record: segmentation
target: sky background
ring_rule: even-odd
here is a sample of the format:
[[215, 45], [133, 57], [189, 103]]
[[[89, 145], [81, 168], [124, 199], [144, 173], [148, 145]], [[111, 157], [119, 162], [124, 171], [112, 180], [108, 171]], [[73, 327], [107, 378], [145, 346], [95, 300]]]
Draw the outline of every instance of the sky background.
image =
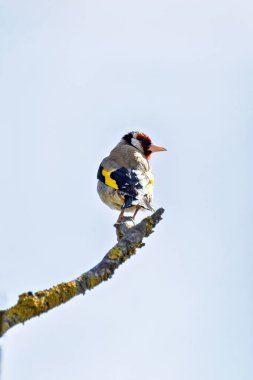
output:
[[118, 214], [102, 204], [96, 192], [96, 175], [99, 164], [125, 133], [134, 130], [145, 131], [157, 145], [165, 146], [169, 151], [152, 156], [152, 165], [155, 176], [155, 207], [165, 207], [164, 219], [146, 241], [146, 246], [120, 268], [111, 280], [47, 314], [11, 329], [2, 340], [2, 380], [67, 380], [71, 379], [136, 380], [253, 380], [253, 281], [252, 277], [253, 213], [252, 145], [253, 97], [253, 1], [197, 0], [158, 0], [26, 1], [0, 0], [0, 248], [1, 256], [0, 279], [0, 308], [13, 306], [19, 293], [45, 289], [63, 281], [71, 280], [98, 263], [115, 243], [115, 231], [113, 226]]

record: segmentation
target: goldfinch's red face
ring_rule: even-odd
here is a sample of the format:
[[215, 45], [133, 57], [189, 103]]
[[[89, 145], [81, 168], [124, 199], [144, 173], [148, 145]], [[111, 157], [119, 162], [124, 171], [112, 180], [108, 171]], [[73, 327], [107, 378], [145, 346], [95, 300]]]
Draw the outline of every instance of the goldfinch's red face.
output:
[[144, 133], [140, 132], [131, 132], [126, 135], [123, 138], [124, 141], [133, 146], [137, 149], [141, 151], [145, 155], [147, 159], [150, 159], [152, 153], [162, 151], [166, 151], [166, 149], [155, 145], [152, 142], [149, 136]]

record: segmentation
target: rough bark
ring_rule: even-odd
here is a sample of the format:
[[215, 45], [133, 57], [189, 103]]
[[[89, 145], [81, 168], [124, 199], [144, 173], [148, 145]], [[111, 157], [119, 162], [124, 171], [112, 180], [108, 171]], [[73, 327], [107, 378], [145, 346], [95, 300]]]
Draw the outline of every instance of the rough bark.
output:
[[150, 216], [142, 220], [140, 223], [133, 227], [131, 222], [128, 217], [121, 225], [115, 225], [117, 231], [118, 243], [111, 249], [107, 253], [100, 263], [90, 270], [84, 273], [74, 280], [57, 285], [47, 290], [39, 291], [35, 293], [29, 292], [20, 295], [17, 304], [8, 309], [0, 311], [0, 337], [4, 335], [9, 329], [18, 324], [23, 323], [32, 318], [48, 311], [68, 301], [72, 298], [80, 294], [84, 294], [87, 290], [91, 290], [102, 282], [111, 278], [117, 268], [135, 253], [136, 249], [140, 248], [144, 245], [143, 238], [148, 236], [152, 233], [155, 226], [160, 220], [164, 210], [161, 208]]

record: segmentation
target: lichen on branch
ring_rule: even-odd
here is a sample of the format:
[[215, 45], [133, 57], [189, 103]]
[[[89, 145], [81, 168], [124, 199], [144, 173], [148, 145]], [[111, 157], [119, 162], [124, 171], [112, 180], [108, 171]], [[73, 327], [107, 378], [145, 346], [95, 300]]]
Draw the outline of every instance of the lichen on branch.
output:
[[144, 237], [148, 237], [152, 233], [155, 226], [161, 219], [164, 209], [160, 208], [150, 216], [143, 219], [140, 223], [133, 227], [127, 218], [122, 224], [116, 226], [118, 242], [114, 247], [110, 249], [100, 263], [74, 280], [57, 285], [47, 290], [39, 291], [35, 293], [30, 292], [24, 293], [19, 296], [17, 304], [8, 309], [0, 311], [0, 337], [4, 335], [10, 328], [18, 324], [23, 323], [32, 318], [40, 315], [68, 301], [72, 298], [80, 294], [84, 294], [86, 290], [90, 290], [102, 282], [111, 278], [117, 268], [124, 262], [134, 254], [137, 248], [141, 248], [144, 244], [142, 242]]

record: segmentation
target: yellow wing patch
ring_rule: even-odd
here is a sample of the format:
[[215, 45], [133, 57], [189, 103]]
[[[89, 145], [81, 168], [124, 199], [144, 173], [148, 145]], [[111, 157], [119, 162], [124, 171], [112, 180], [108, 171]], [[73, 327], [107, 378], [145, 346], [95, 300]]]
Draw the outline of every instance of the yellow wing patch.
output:
[[149, 182], [147, 186], [147, 191], [151, 191], [152, 193], [153, 189], [152, 191], [154, 181], [154, 177], [152, 173], [150, 173], [149, 176]]
[[105, 183], [106, 185], [111, 187], [115, 189], [118, 189], [118, 186], [115, 180], [110, 177], [110, 176], [113, 171], [106, 171], [104, 168], [102, 171], [102, 175], [103, 175], [105, 179]]
[[154, 177], [152, 173], [150, 173], [149, 176], [149, 182], [147, 186], [147, 188], [151, 190], [153, 186], [154, 182]]
[[150, 178], [149, 185], [153, 185], [154, 181], [154, 177], [153, 174], [150, 174], [149, 177]]

